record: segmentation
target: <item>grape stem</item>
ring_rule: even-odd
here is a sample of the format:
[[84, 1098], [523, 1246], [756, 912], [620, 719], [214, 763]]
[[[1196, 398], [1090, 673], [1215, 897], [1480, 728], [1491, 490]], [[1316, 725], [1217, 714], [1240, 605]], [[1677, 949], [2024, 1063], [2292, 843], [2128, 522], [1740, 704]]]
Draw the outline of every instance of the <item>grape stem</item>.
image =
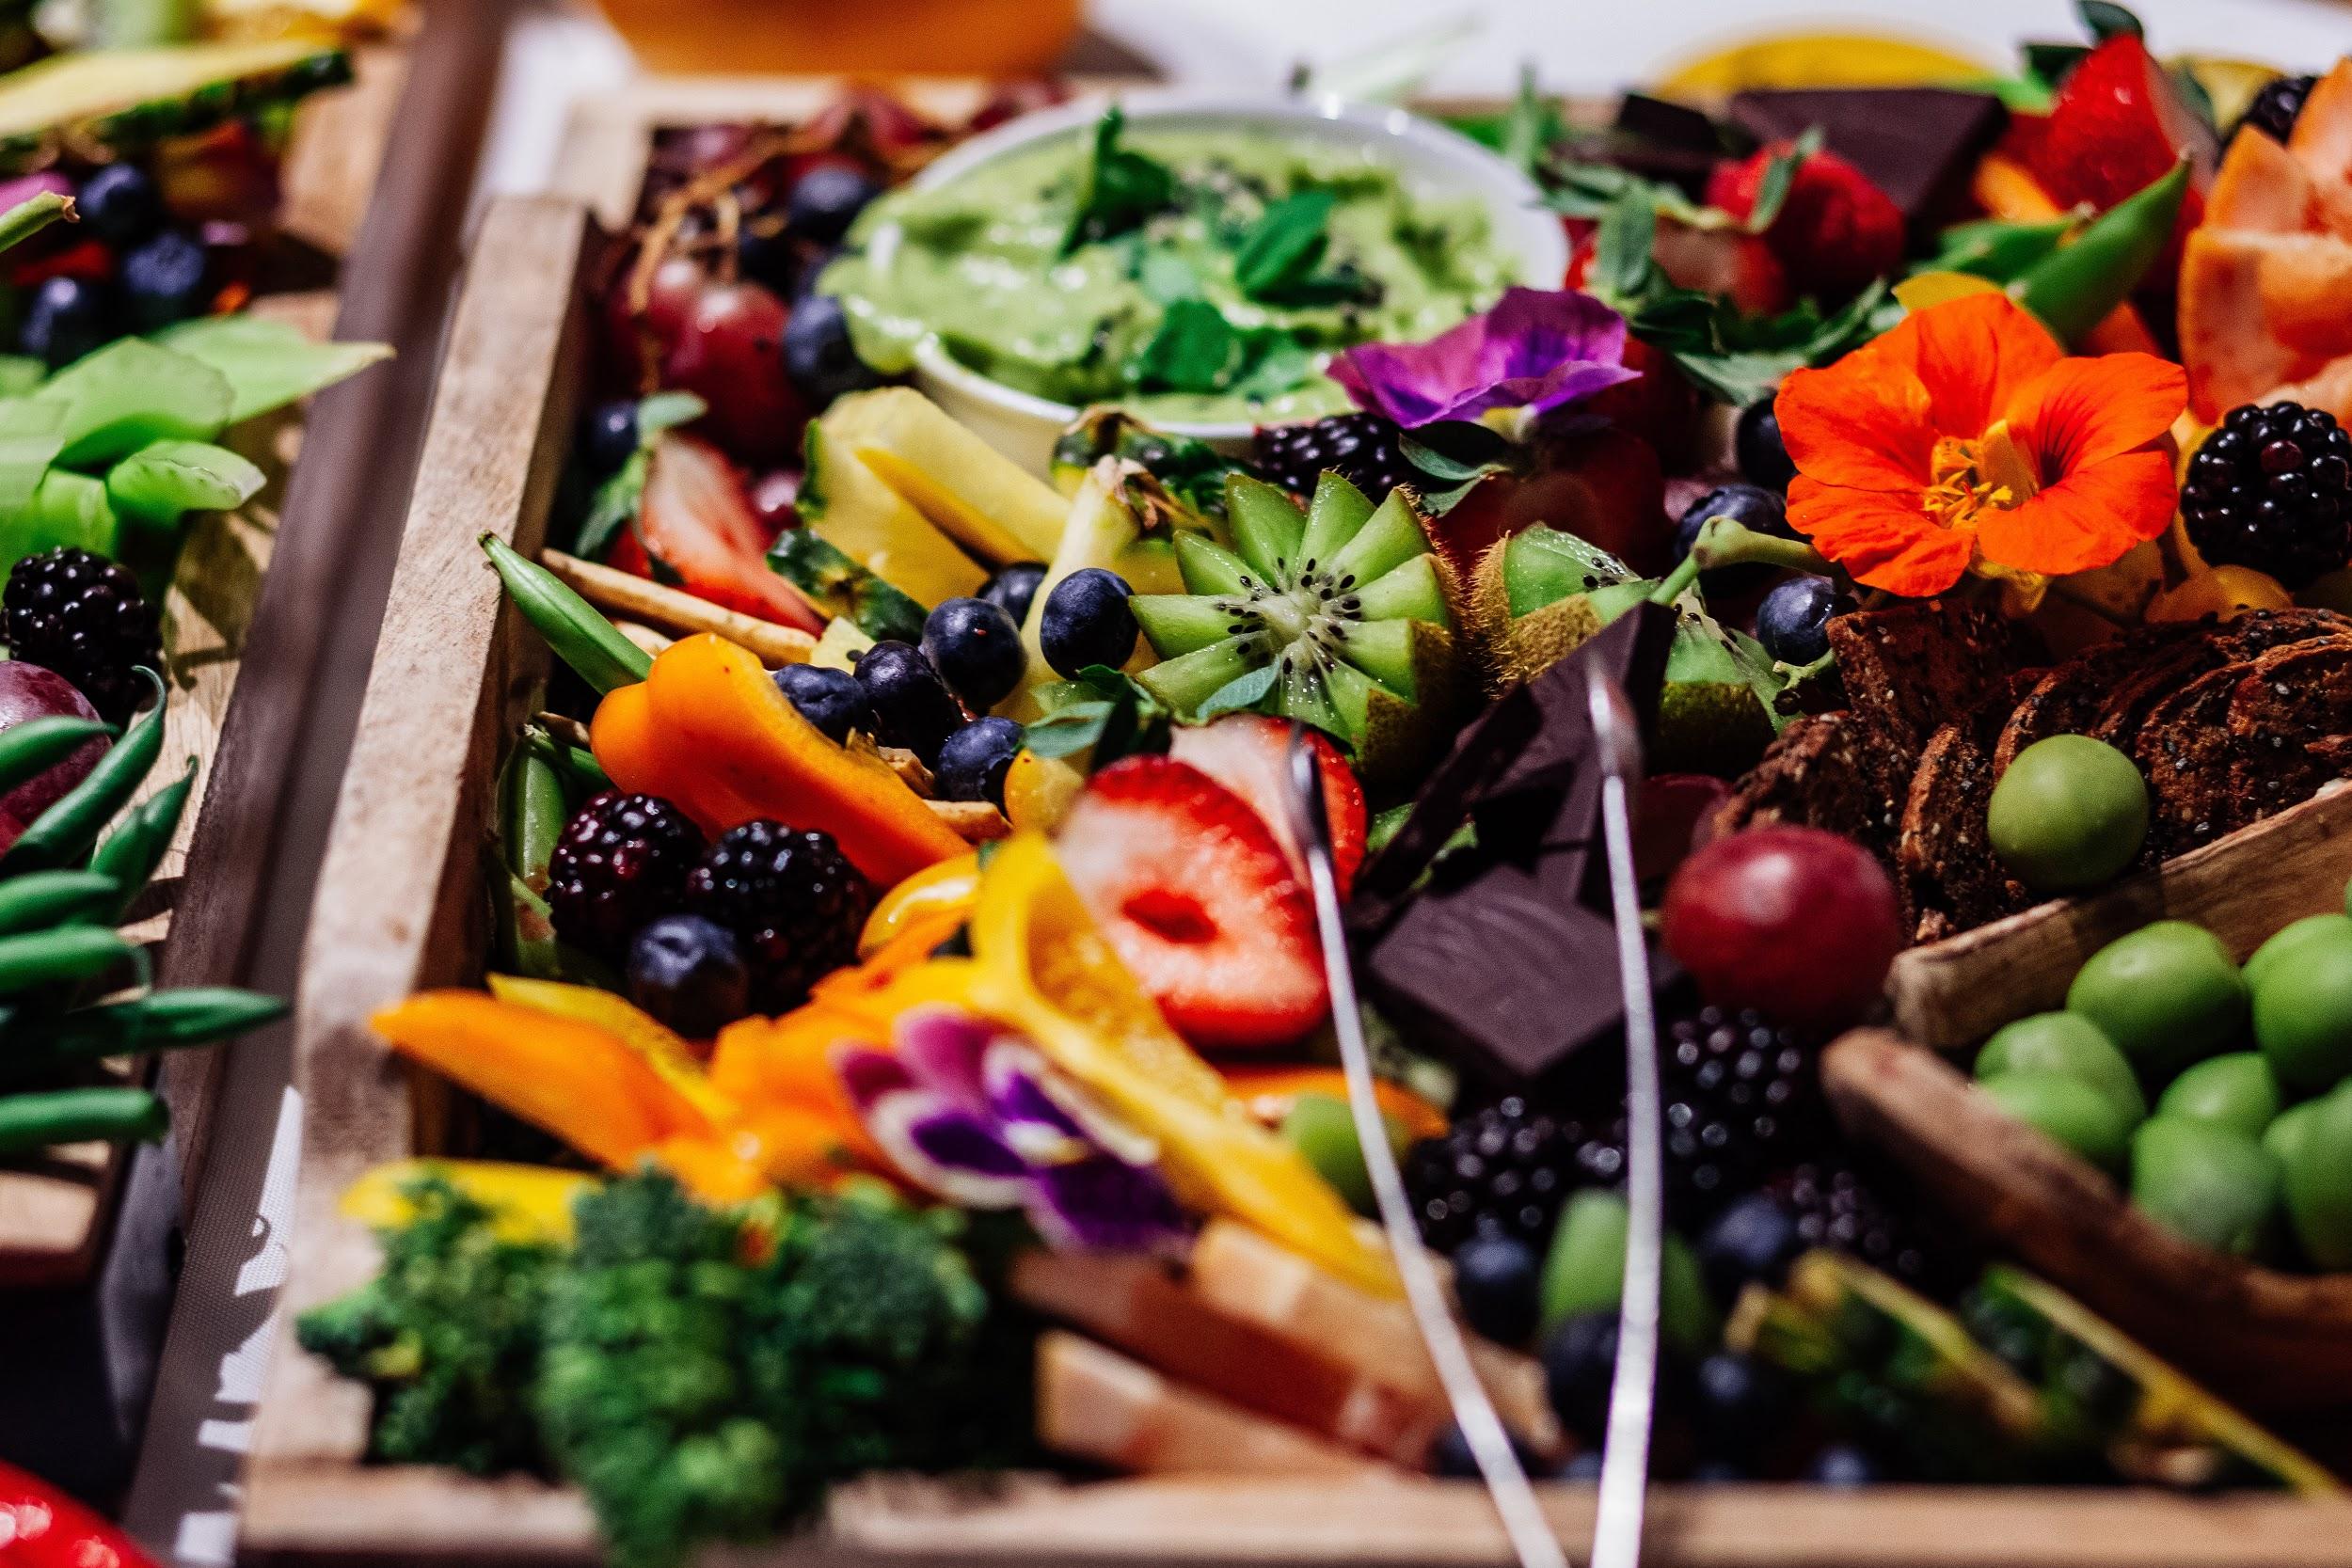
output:
[[47, 191], [38, 194], [0, 214], [0, 250], [10, 248], [57, 221], [76, 218], [72, 198], [60, 194]]
[[1717, 515], [1705, 521], [1687, 557], [1648, 594], [1648, 602], [1669, 607], [1692, 586], [1703, 571], [1752, 562], [1828, 576], [1833, 570], [1832, 564], [1808, 544], [1756, 532], [1727, 515]]

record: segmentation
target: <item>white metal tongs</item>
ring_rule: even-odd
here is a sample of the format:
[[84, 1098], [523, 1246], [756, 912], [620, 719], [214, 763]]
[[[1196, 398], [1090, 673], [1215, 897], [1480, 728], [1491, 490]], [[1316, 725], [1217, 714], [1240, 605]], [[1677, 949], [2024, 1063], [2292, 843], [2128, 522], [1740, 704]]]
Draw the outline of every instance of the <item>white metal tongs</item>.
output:
[[[1659, 1094], [1648, 970], [1632, 865], [1630, 799], [1642, 767], [1637, 723], [1621, 689], [1597, 671], [1590, 676], [1592, 721], [1603, 777], [1602, 808], [1626, 1006], [1630, 1213], [1621, 1323], [1594, 1542], [1594, 1568], [1633, 1568], [1639, 1555], [1657, 1354], [1662, 1213]], [[1366, 1168], [1406, 1296], [1468, 1448], [1475, 1459], [1521, 1568], [1567, 1568], [1566, 1557], [1550, 1528], [1507, 1432], [1475, 1370], [1442, 1282], [1423, 1247], [1378, 1106], [1343, 927], [1318, 764], [1296, 730], [1289, 751], [1291, 821], [1307, 865], [1352, 1113]]]

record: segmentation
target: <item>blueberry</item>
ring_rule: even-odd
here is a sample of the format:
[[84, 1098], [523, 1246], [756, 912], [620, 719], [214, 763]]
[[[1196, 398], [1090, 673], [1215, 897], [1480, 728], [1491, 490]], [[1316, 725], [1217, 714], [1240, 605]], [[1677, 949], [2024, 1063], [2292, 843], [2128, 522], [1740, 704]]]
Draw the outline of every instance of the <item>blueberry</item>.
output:
[[1025, 624], [1047, 568], [1043, 563], [1036, 562], [1015, 562], [1000, 568], [981, 585], [978, 596], [1004, 609], [1017, 625]]
[[1751, 1281], [1776, 1288], [1790, 1262], [1805, 1247], [1793, 1215], [1769, 1194], [1756, 1193], [1737, 1200], [1722, 1211], [1702, 1234], [1695, 1250], [1709, 1291], [1718, 1301], [1734, 1301]]
[[1453, 1256], [1455, 1288], [1464, 1319], [1477, 1333], [1504, 1345], [1521, 1345], [1534, 1335], [1539, 1316], [1538, 1260], [1533, 1249], [1516, 1237], [1499, 1234], [1476, 1236], [1457, 1249]]
[[1829, 579], [1812, 575], [1787, 579], [1772, 589], [1759, 604], [1755, 622], [1756, 636], [1773, 659], [1791, 666], [1808, 665], [1828, 654], [1827, 624], [1842, 607], [1838, 591]]
[[1568, 1461], [1560, 1472], [1560, 1479], [1569, 1481], [1597, 1482], [1601, 1477], [1605, 1457], [1597, 1447], [1581, 1451]]
[[844, 742], [852, 729], [872, 728], [872, 714], [865, 688], [854, 674], [834, 668], [803, 664], [786, 664], [775, 671], [772, 679], [803, 718], [836, 743]]
[[1784, 494], [1797, 470], [1786, 449], [1776, 413], [1776, 399], [1770, 396], [1742, 409], [1735, 426], [1734, 450], [1736, 464], [1742, 475], [1754, 483]]
[[596, 405], [583, 421], [580, 444], [582, 461], [593, 474], [601, 477], [617, 471], [639, 449], [638, 404], [634, 399], [618, 399]]
[[922, 636], [922, 650], [937, 672], [971, 709], [986, 710], [1006, 697], [1019, 685], [1027, 664], [1017, 624], [1003, 607], [977, 597], [955, 597], [942, 601], [927, 617]]
[[1116, 574], [1099, 566], [1078, 569], [1057, 584], [1047, 595], [1040, 625], [1041, 645], [1048, 665], [1057, 673], [1071, 679], [1090, 665], [1122, 667], [1133, 654], [1138, 629], [1129, 603], [1133, 589]]
[[661, 917], [643, 927], [631, 943], [627, 968], [627, 990], [631, 1002], [677, 1033], [691, 1038], [707, 1038], [749, 1011], [749, 974], [735, 936], [703, 916], [681, 914]]
[[184, 231], [167, 229], [123, 255], [119, 268], [120, 286], [132, 319], [138, 330], [154, 330], [201, 314], [209, 299], [210, 255], [200, 241]]
[[1730, 483], [1710, 490], [1692, 503], [1680, 517], [1676, 537], [1677, 559], [1687, 557], [1703, 525], [1713, 516], [1727, 515], [1756, 532], [1786, 538], [1796, 537], [1787, 521], [1785, 502], [1779, 495], [1752, 483]]
[[119, 248], [131, 246], [152, 235], [164, 221], [165, 209], [156, 182], [144, 169], [128, 163], [114, 163], [96, 170], [82, 185], [75, 196], [76, 213], [81, 222], [99, 238]]
[[1805, 1469], [1803, 1479], [1814, 1484], [1837, 1488], [1860, 1488], [1879, 1483], [1885, 1479], [1883, 1468], [1872, 1455], [1857, 1446], [1839, 1442], [1823, 1448]]
[[861, 171], [839, 164], [819, 164], [804, 172], [793, 186], [787, 207], [787, 225], [798, 237], [820, 245], [838, 243], [864, 209], [880, 194], [881, 185]]
[[940, 796], [949, 800], [986, 800], [1002, 808], [1006, 777], [1011, 762], [1024, 742], [1023, 726], [1007, 719], [991, 717], [976, 721], [951, 734], [942, 746], [935, 770], [935, 780]]
[[[1429, 1458], [1430, 1468], [1437, 1477], [1448, 1479], [1478, 1479], [1481, 1474], [1475, 1457], [1458, 1424], [1449, 1423], [1432, 1443]], [[1533, 1479], [1544, 1479], [1550, 1475], [1552, 1466], [1514, 1434], [1511, 1446], [1523, 1470]]]
[[936, 766], [944, 740], [965, 722], [962, 713], [929, 660], [913, 644], [887, 639], [866, 650], [857, 660], [856, 678], [866, 696], [875, 720], [878, 740], [913, 751], [927, 768]]
[[1578, 1315], [1562, 1323], [1543, 1348], [1542, 1358], [1549, 1400], [1565, 1427], [1580, 1438], [1597, 1444], [1604, 1431], [1617, 1349], [1618, 1321], [1614, 1311], [1597, 1311]]
[[735, 242], [739, 275], [770, 289], [781, 298], [792, 298], [802, 275], [802, 248], [787, 230], [773, 223], [742, 225]]
[[104, 286], [79, 278], [60, 276], [46, 279], [38, 287], [25, 309], [20, 331], [20, 345], [24, 353], [40, 358], [54, 369], [75, 361], [118, 335], [112, 298]]
[[1693, 1419], [1701, 1445], [1711, 1455], [1740, 1460], [1753, 1454], [1778, 1426], [1787, 1404], [1787, 1386], [1776, 1369], [1733, 1352], [1719, 1352], [1701, 1360], [1692, 1373]]
[[881, 377], [857, 356], [849, 333], [846, 316], [837, 297], [813, 293], [794, 305], [783, 334], [783, 355], [787, 374], [796, 391], [813, 406], [821, 407], [845, 395], [880, 385]]

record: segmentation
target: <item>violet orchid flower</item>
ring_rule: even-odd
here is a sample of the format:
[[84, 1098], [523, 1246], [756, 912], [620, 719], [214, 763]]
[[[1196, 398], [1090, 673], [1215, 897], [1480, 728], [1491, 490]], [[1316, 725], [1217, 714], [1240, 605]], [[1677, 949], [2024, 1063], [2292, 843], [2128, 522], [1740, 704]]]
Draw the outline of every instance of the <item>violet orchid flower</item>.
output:
[[907, 1180], [941, 1198], [975, 1210], [1022, 1209], [1047, 1244], [1069, 1250], [1147, 1252], [1169, 1250], [1188, 1237], [1188, 1226], [1158, 1167], [1156, 1146], [1095, 1107], [1031, 1045], [986, 1022], [943, 1008], [922, 1008], [897, 1021], [892, 1052], [843, 1044], [833, 1053], [836, 1071], [864, 1126]]
[[1640, 372], [1621, 364], [1627, 327], [1622, 317], [1586, 293], [1513, 287], [1486, 313], [1471, 317], [1423, 343], [1365, 343], [1337, 354], [1326, 371], [1361, 405], [1409, 430], [1445, 420], [1471, 420], [1490, 410], [1521, 407], [1539, 413], [1638, 378]]

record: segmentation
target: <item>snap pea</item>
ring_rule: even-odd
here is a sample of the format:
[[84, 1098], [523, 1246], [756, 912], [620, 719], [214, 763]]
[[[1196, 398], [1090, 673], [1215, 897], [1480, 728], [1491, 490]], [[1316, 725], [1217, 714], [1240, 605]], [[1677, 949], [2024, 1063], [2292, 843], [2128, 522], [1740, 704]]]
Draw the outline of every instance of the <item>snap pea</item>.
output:
[[119, 891], [115, 912], [119, 919], [153, 877], [177, 831], [192, 791], [199, 764], [191, 756], [181, 778], [138, 804], [98, 846], [90, 859], [89, 869], [112, 879]]
[[161, 678], [151, 671], [141, 670], [153, 689], [154, 704], [138, 718], [85, 779], [39, 816], [0, 860], [0, 879], [33, 870], [56, 869], [79, 864], [107, 823], [130, 801], [156, 761], [163, 746], [166, 694]]
[[2191, 165], [2184, 156], [2173, 169], [2092, 220], [2079, 235], [2025, 271], [2008, 286], [2010, 293], [2066, 342], [2074, 342], [2126, 300], [2168, 245], [2188, 188]]
[[113, 728], [96, 720], [54, 716], [30, 720], [0, 733], [0, 795], [40, 776], [92, 740], [112, 736]]
[[500, 777], [501, 838], [507, 876], [501, 891], [500, 933], [506, 960], [517, 973], [535, 977], [555, 977], [560, 972], [555, 938], [541, 898], [552, 852], [568, 818], [569, 807], [563, 781], [551, 758], [552, 740], [542, 733], [529, 733], [512, 749]]
[[547, 569], [528, 560], [495, 536], [485, 533], [478, 541], [499, 574], [512, 601], [555, 653], [600, 694], [644, 681], [651, 671], [651, 657], [626, 638], [612, 623]]
[[80, 1009], [15, 1025], [0, 1049], [0, 1074], [24, 1076], [105, 1056], [199, 1046], [251, 1032], [284, 1016], [287, 1005], [278, 998], [230, 988], [190, 988], [155, 992], [134, 1000]]
[[564, 787], [568, 803], [575, 808], [590, 797], [613, 788], [612, 782], [591, 750], [563, 741], [539, 725], [525, 726], [526, 741], [539, 749], [546, 761], [554, 768]]
[[126, 964], [132, 967], [143, 985], [148, 978], [149, 965], [145, 951], [103, 927], [70, 926], [0, 938], [0, 995], [14, 995], [44, 986], [92, 980]]
[[0, 1159], [32, 1153], [53, 1146], [87, 1141], [152, 1142], [161, 1139], [168, 1125], [168, 1113], [160, 1099], [146, 1089], [101, 1086], [0, 1096]]
[[95, 871], [62, 870], [29, 873], [0, 882], [0, 938], [44, 930], [76, 922], [111, 920], [123, 899], [122, 889], [113, 877]]

